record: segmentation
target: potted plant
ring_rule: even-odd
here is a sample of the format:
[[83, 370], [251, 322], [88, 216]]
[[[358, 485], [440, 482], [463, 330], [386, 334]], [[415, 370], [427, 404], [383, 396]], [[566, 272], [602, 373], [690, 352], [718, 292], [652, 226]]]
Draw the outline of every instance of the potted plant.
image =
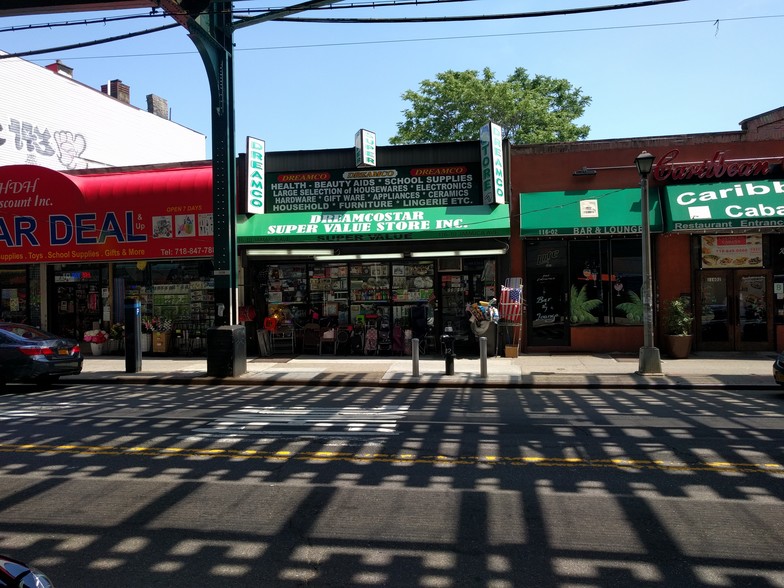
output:
[[154, 328], [155, 321], [153, 317], [143, 317], [141, 321], [141, 349], [142, 353], [151, 351], [152, 335]]
[[92, 355], [97, 356], [102, 354], [104, 345], [108, 339], [108, 334], [106, 331], [99, 329], [95, 329], [86, 331], [83, 336], [83, 340], [90, 343]]
[[109, 333], [109, 339], [108, 344], [110, 353], [118, 351], [122, 348], [122, 344], [124, 339], [124, 323], [115, 323], [110, 326]]
[[674, 358], [681, 359], [688, 357], [691, 347], [693, 335], [692, 336], [691, 329], [694, 318], [689, 309], [688, 298], [680, 297], [667, 302], [664, 312], [668, 350], [669, 354]]
[[173, 324], [172, 320], [164, 317], [152, 317], [150, 324], [150, 326], [152, 333], [151, 350], [152, 352], [161, 353], [168, 351], [170, 343], [170, 335], [172, 330]]

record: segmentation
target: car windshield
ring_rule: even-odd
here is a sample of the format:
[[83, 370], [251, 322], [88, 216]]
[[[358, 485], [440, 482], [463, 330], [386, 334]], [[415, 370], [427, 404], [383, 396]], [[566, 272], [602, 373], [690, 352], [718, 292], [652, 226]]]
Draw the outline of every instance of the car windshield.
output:
[[0, 324], [0, 329], [24, 338], [31, 339], [51, 339], [55, 337], [48, 333], [27, 325], [17, 324]]

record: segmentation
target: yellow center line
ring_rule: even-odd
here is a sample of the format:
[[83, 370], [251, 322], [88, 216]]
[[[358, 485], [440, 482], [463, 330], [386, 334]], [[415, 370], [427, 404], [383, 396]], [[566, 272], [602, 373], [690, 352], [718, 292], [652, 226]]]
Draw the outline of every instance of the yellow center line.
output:
[[784, 473], [784, 465], [776, 463], [744, 463], [722, 462], [667, 463], [661, 460], [645, 460], [615, 457], [595, 459], [574, 457], [523, 456], [507, 457], [496, 455], [464, 456], [430, 455], [418, 455], [408, 452], [399, 454], [334, 452], [330, 451], [307, 451], [295, 452], [284, 450], [269, 451], [250, 449], [192, 448], [178, 447], [112, 446], [95, 446], [68, 444], [20, 444], [0, 443], [0, 452], [11, 453], [54, 453], [106, 456], [128, 455], [150, 457], [162, 456], [175, 457], [238, 458], [252, 459], [314, 461], [319, 463], [343, 461], [428, 465], [446, 464], [455, 465], [532, 466], [615, 468], [619, 469], [640, 468], [673, 471], [711, 471], [716, 472], [739, 471], [745, 472]]

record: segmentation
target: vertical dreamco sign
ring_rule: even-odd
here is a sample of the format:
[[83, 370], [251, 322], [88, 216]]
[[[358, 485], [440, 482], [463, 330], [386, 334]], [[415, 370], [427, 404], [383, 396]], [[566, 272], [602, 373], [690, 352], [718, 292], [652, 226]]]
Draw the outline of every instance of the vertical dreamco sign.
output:
[[483, 200], [485, 204], [504, 204], [505, 198], [502, 129], [494, 123], [489, 123], [480, 129], [480, 143], [482, 179], [481, 177]]
[[265, 141], [249, 137], [247, 137], [247, 146], [246, 150], [247, 158], [247, 197], [246, 202], [247, 206], [246, 213], [260, 214], [264, 213], [265, 196], [264, 192], [265, 152]]
[[355, 135], [355, 152], [356, 166], [359, 168], [372, 167], [376, 167], [376, 138], [375, 133], [361, 128]]

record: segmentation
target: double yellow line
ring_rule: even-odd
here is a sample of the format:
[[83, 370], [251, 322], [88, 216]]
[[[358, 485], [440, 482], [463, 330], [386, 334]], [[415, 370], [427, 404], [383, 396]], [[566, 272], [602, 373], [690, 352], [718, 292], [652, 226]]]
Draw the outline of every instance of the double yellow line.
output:
[[290, 460], [316, 462], [333, 461], [387, 463], [402, 465], [468, 466], [472, 465], [612, 468], [623, 469], [648, 469], [672, 471], [698, 471], [767, 473], [784, 474], [784, 465], [775, 463], [696, 462], [689, 463], [621, 458], [604, 458], [600, 459], [552, 457], [508, 457], [491, 455], [469, 456], [419, 455], [412, 453], [382, 453], [323, 451], [272, 451], [243, 449], [127, 446], [97, 446], [66, 444], [16, 444], [0, 443], [0, 453], [62, 454], [108, 456], [180, 457], [189, 458], [215, 458], [240, 460], [261, 459], [273, 462]]

